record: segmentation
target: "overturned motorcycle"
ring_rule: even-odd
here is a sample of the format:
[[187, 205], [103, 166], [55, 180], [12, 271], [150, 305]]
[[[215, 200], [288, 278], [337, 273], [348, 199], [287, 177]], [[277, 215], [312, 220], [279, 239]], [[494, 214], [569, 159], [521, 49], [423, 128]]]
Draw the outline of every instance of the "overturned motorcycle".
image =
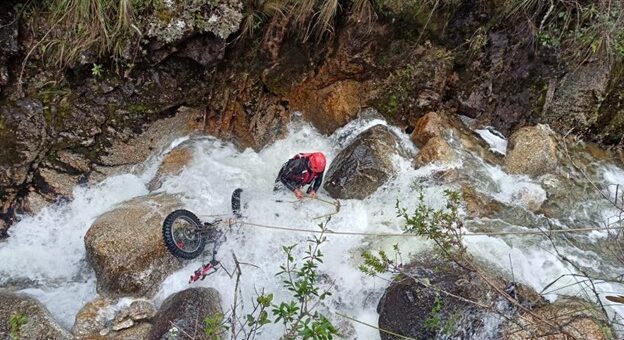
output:
[[[232, 214], [231, 218], [218, 218], [211, 221], [203, 221], [196, 215], [193, 212], [183, 209], [176, 210], [167, 215], [163, 223], [162, 229], [164, 242], [166, 247], [171, 254], [176, 257], [185, 260], [194, 259], [207, 252], [211, 253], [211, 260], [207, 263], [198, 268], [190, 278], [189, 283], [204, 279], [209, 275], [214, 274], [222, 265], [216, 258], [218, 248], [225, 240], [224, 227], [232, 224], [243, 217], [243, 207], [241, 200], [242, 189], [239, 188], [233, 191], [231, 198], [231, 204]], [[340, 204], [337, 202], [329, 202], [317, 198], [317, 200], [334, 205], [338, 212]], [[289, 203], [292, 201], [274, 200], [276, 202], [285, 203]], [[208, 245], [209, 249], [205, 250]]]

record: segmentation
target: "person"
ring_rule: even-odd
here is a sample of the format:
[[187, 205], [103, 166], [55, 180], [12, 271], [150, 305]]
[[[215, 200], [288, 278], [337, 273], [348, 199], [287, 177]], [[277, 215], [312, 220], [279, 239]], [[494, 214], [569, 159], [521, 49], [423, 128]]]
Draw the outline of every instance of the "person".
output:
[[324, 154], [320, 152], [315, 152], [311, 153], [299, 153], [285, 163], [280, 170], [275, 182], [274, 192], [279, 190], [282, 185], [294, 193], [297, 199], [301, 200], [304, 196], [301, 190], [305, 185], [309, 185], [307, 192], [312, 198], [316, 198], [317, 192], [321, 185], [326, 164], [326, 158]]

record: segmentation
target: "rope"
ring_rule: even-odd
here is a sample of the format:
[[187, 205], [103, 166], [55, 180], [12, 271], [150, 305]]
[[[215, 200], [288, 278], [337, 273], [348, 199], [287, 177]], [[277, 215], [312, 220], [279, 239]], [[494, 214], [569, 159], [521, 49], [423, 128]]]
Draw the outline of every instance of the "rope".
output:
[[[618, 226], [618, 227], [596, 228], [583, 228], [561, 229], [553, 230], [531, 231], [490, 232], [473, 233], [467, 234], [462, 234], [462, 236], [493, 236], [516, 235], [542, 235], [572, 233], [578, 233], [592, 231], [619, 230], [624, 229], [624, 226]], [[364, 232], [342, 231], [335, 231], [327, 229], [324, 234], [361, 236], [401, 237], [419, 237], [423, 235], [413, 234], [415, 233], [372, 233]], [[278, 230], [308, 233], [320, 233], [323, 231], [318, 230], [290, 227], [278, 226], [242, 221], [233, 219], [229, 220], [234, 224], [238, 223], [239, 224], [260, 228]]]
[[393, 332], [373, 325], [356, 319], [349, 316], [341, 313], [339, 312], [335, 312], [336, 314], [337, 315], [347, 319], [363, 325], [367, 326], [371, 328], [376, 329], [380, 332], [383, 332], [396, 337], [407, 340], [416, 340], [414, 338], [398, 334]]

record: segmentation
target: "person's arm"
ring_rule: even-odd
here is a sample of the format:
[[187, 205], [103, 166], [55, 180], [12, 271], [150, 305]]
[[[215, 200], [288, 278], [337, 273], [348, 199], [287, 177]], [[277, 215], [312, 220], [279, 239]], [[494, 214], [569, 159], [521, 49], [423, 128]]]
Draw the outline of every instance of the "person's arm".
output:
[[324, 173], [320, 173], [315, 179], [315, 180], [311, 186], [307, 189], [307, 193], [310, 194], [312, 191], [317, 192], [321, 185], [322, 184], [323, 176]]
[[300, 183], [294, 179], [294, 176], [299, 174], [308, 167], [306, 167], [305, 159], [293, 159], [295, 160], [290, 160], [287, 164], [285, 169], [282, 173], [280, 177], [281, 182], [286, 186], [289, 190], [294, 191], [300, 187]]

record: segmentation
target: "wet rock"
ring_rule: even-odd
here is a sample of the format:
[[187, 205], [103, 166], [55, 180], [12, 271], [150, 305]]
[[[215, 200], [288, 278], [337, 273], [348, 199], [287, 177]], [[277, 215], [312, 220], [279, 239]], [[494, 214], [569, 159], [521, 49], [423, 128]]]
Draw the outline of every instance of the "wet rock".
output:
[[156, 315], [156, 309], [154, 305], [150, 302], [145, 300], [138, 300], [131, 303], [129, 308], [128, 315], [131, 319], [135, 321], [150, 320]]
[[613, 64], [605, 59], [605, 61], [589, 63], [573, 67], [559, 82], [552, 82], [548, 85], [555, 89], [549, 89], [552, 93], [552, 99], [544, 104], [543, 116], [541, 122], [549, 125], [557, 131], [563, 134], [572, 129], [578, 134], [583, 134], [598, 121], [600, 106], [606, 97], [613, 70]]
[[111, 310], [113, 301], [107, 298], [99, 297], [92, 301], [91, 301], [81, 308], [81, 309], [77, 314], [72, 328], [72, 332], [77, 339], [87, 338], [94, 336], [99, 335], [101, 331], [107, 327], [114, 314]]
[[492, 216], [504, 208], [504, 205], [494, 200], [479, 192], [473, 187], [466, 184], [462, 186], [462, 197], [467, 209], [468, 214], [472, 217], [488, 217]]
[[0, 220], [0, 238], [6, 237], [7, 235], [8, 227], [7, 223], [3, 220]]
[[[599, 317], [598, 306], [593, 306], [589, 303], [580, 299], [566, 298], [562, 298], [551, 304], [544, 306], [533, 311], [533, 315], [526, 314], [515, 318], [506, 323], [505, 327], [502, 333], [502, 339], [509, 340], [516, 340], [532, 338], [537, 338], [549, 340], [554, 340], [570, 338], [593, 340], [605, 340], [611, 338], [604, 331], [610, 332], [603, 319]], [[539, 320], [541, 319], [553, 324], [562, 325], [561, 329], [549, 327]]]
[[[379, 315], [379, 327], [401, 335], [417, 339], [430, 339], [443, 337], [469, 339], [497, 338], [497, 334], [502, 327], [505, 319], [496, 313], [477, 307], [473, 304], [438, 292], [441, 290], [483, 304], [496, 306], [497, 312], [509, 315], [514, 313], [513, 307], [473, 271], [468, 271], [454, 264], [429, 255], [427, 259], [421, 258], [405, 268], [407, 275], [400, 275], [386, 290], [377, 307]], [[533, 291], [524, 287], [517, 289], [518, 285], [509, 285], [514, 290], [510, 294], [515, 295], [521, 304], [529, 308], [544, 304], [543, 299]], [[488, 279], [503, 290], [505, 286], [504, 281], [496, 278]], [[381, 340], [397, 338], [380, 331]]]
[[343, 126], [356, 117], [364, 103], [364, 96], [366, 92], [365, 85], [356, 81], [346, 80], [337, 82], [325, 88], [319, 90], [314, 93], [316, 100], [310, 102], [311, 105], [307, 106], [304, 110], [305, 118], [311, 122], [317, 129], [324, 133], [331, 133]]
[[434, 137], [429, 139], [425, 145], [420, 150], [416, 157], [414, 161], [414, 165], [418, 168], [431, 163], [448, 163], [454, 161], [456, 157], [455, 153], [449, 144], [441, 137]]
[[536, 212], [540, 209], [542, 205], [546, 200], [546, 192], [543, 190], [538, 190], [535, 188], [530, 189], [526, 187], [523, 187], [518, 190], [514, 191], [512, 196], [512, 200], [518, 202], [525, 208], [530, 211]]
[[58, 161], [62, 163], [73, 170], [84, 173], [87, 173], [90, 169], [90, 161], [80, 154], [65, 150], [61, 150], [57, 154]]
[[376, 125], [363, 132], [349, 145], [338, 154], [329, 167], [325, 181], [324, 188], [335, 198], [350, 198], [363, 199], [373, 193], [391, 177], [396, 172], [391, 158], [399, 152], [397, 148], [398, 142], [397, 138], [386, 126]]
[[97, 277], [97, 292], [107, 297], [132, 296], [146, 296], [154, 293], [163, 279], [180, 266], [179, 261], [172, 256], [166, 249], [162, 240], [161, 226], [166, 214], [180, 206], [179, 198], [165, 194], [159, 194], [135, 198], [122, 204], [117, 208], [98, 217], [85, 236], [85, 245], [88, 258], [94, 269]]
[[12, 339], [11, 332], [10, 320], [13, 315], [24, 316], [23, 323], [16, 334], [19, 338], [28, 339], [72, 339], [71, 334], [57, 324], [44, 306], [36, 300], [30, 297], [7, 292], [0, 292], [0, 338], [5, 339]]
[[144, 322], [134, 326], [114, 333], [109, 336], [114, 340], [128, 340], [145, 339], [149, 339], [149, 335], [152, 328], [152, 324]]
[[505, 158], [505, 167], [508, 172], [515, 174], [525, 174], [531, 176], [540, 176], [551, 172], [556, 169], [558, 164], [556, 144], [552, 133], [546, 126], [540, 125], [521, 128], [512, 135], [509, 140], [508, 152]]
[[37, 100], [21, 100], [14, 103], [0, 106], [0, 194], [0, 217], [6, 221], [11, 221], [13, 204], [20, 186], [27, 181], [31, 166], [39, 162], [47, 140], [46, 125], [42, 103]]
[[114, 331], [118, 331], [130, 328], [131, 327], [135, 324], [133, 320], [128, 318], [113, 324], [111, 328]]
[[414, 127], [414, 130], [411, 135], [411, 139], [417, 147], [422, 148], [431, 138], [436, 137], [440, 137], [444, 128], [443, 123], [439, 115], [435, 112], [430, 112], [425, 115], [417, 120]]
[[112, 167], [122, 165], [131, 165], [144, 162], [148, 157], [156, 151], [162, 150], [177, 138], [200, 133], [202, 128], [201, 123], [197, 121], [203, 116], [199, 110], [188, 107], [180, 107], [177, 111], [174, 117], [167, 118], [154, 122], [146, 131], [136, 138], [126, 142], [122, 141], [115, 142], [112, 147], [108, 148], [108, 155], [101, 157], [101, 164], [107, 166]]
[[99, 297], [94, 300], [86, 304], [79, 312], [76, 317], [72, 332], [77, 339], [93, 339], [102, 336], [113, 339], [146, 339], [152, 324], [145, 322], [152, 319], [156, 313], [156, 309], [151, 302], [144, 300], [139, 300], [133, 301], [130, 305], [119, 310], [115, 305], [116, 301], [103, 297]]
[[165, 299], [153, 321], [153, 327], [149, 336], [150, 339], [167, 339], [174, 338], [168, 336], [170, 331], [173, 327], [177, 328], [177, 333], [182, 333], [182, 331], [196, 339], [208, 339], [206, 335], [202, 332], [202, 327], [197, 327], [198, 324], [201, 325], [204, 318], [214, 315], [218, 313], [222, 313], [221, 300], [219, 293], [214, 288], [190, 288], [174, 294]]
[[2, 87], [9, 83], [9, 63], [11, 59], [17, 56], [20, 51], [20, 47], [18, 39], [19, 33], [19, 21], [15, 13], [11, 10], [9, 5], [4, 6], [0, 5], [0, 12], [5, 12], [0, 15], [0, 93], [2, 93]]
[[170, 176], [179, 174], [191, 161], [193, 157], [193, 148], [187, 145], [183, 144], [175, 148], [165, 155], [157, 172], [153, 179], [148, 183], [148, 189], [151, 191], [157, 190], [162, 185], [162, 181], [165, 176]]
[[74, 187], [78, 185], [80, 180], [79, 176], [73, 176], [66, 173], [61, 172], [51, 168], [43, 167], [38, 169], [38, 173], [41, 178], [44, 182], [43, 186], [46, 188], [51, 196], [55, 197], [72, 198], [72, 194]]
[[224, 84], [215, 84], [215, 93], [206, 114], [206, 121], [205, 128], [208, 133], [215, 136], [232, 142], [242, 149], [250, 147], [255, 150], [259, 150], [266, 145], [271, 143], [285, 135], [287, 130], [287, 125], [290, 121], [290, 113], [288, 109], [288, 103], [276, 96], [266, 93], [260, 80], [251, 78], [247, 75], [236, 74], [227, 79], [218, 79]]

